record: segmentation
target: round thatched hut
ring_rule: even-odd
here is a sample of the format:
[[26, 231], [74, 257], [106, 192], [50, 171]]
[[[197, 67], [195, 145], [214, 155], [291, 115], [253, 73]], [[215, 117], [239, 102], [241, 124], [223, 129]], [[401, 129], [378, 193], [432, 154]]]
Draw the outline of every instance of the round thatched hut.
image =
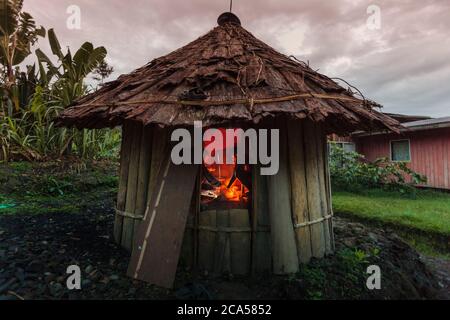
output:
[[[307, 262], [313, 257], [320, 258], [333, 251], [332, 210], [329, 175], [327, 165], [327, 133], [347, 133], [357, 130], [396, 130], [398, 122], [374, 110], [375, 104], [355, 95], [329, 78], [311, 69], [307, 64], [277, 52], [244, 29], [235, 14], [227, 13], [219, 17], [218, 26], [205, 35], [181, 48], [107, 84], [99, 90], [81, 99], [61, 114], [59, 121], [60, 125], [81, 128], [123, 127], [119, 188], [114, 233], [116, 241], [133, 252], [130, 268], [130, 276], [170, 287], [180, 255], [184, 263], [207, 271], [246, 274], [252, 271], [270, 271], [277, 274], [297, 272], [299, 264]], [[217, 174], [217, 169], [204, 166], [171, 166], [167, 158], [171, 143], [170, 135], [173, 128], [192, 127], [194, 121], [202, 121], [204, 128], [280, 128], [280, 161], [278, 175], [260, 176], [257, 165], [241, 167], [220, 167]]]

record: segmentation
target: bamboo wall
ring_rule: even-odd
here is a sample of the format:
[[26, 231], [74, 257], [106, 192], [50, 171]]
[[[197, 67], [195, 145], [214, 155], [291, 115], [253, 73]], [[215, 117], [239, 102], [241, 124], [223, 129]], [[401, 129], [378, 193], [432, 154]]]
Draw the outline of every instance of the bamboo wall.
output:
[[[198, 195], [194, 195], [190, 216], [188, 220], [181, 257], [181, 261], [186, 265], [215, 273], [230, 272], [236, 274], [271, 272], [278, 274], [297, 273], [300, 263], [308, 263], [312, 257], [321, 258], [334, 251], [331, 197], [325, 132], [321, 126], [309, 121], [291, 120], [282, 119], [272, 123], [271, 127], [280, 128], [280, 170], [276, 176], [260, 176], [258, 166], [254, 166], [252, 182], [252, 204], [250, 210], [212, 210], [205, 212], [200, 212]], [[115, 240], [130, 251], [133, 245], [133, 237], [145, 212], [149, 196], [156, 185], [156, 180], [163, 156], [167, 150], [170, 137], [165, 130], [144, 128], [140, 125], [127, 122], [123, 128], [123, 138], [121, 154], [120, 179], [117, 203], [117, 211], [114, 232]]]
[[[332, 221], [331, 185], [329, 175], [326, 133], [322, 126], [309, 121], [303, 121], [287, 119], [279, 119], [269, 127], [280, 128], [280, 166], [278, 174], [274, 176], [260, 176], [258, 168], [254, 167], [253, 182], [253, 229], [255, 230], [253, 239], [252, 270], [257, 272], [270, 270], [276, 274], [296, 273], [300, 264], [309, 262], [313, 257], [321, 258], [334, 251], [334, 239]], [[269, 233], [263, 231], [269, 229]]]
[[133, 244], [133, 238], [141, 221], [145, 214], [150, 195], [156, 184], [156, 180], [160, 167], [165, 147], [167, 143], [167, 135], [165, 131], [157, 128], [145, 127], [139, 124], [131, 122], [125, 122], [123, 128], [120, 166], [118, 195], [114, 229], [114, 237], [116, 242], [126, 249], [131, 251]]

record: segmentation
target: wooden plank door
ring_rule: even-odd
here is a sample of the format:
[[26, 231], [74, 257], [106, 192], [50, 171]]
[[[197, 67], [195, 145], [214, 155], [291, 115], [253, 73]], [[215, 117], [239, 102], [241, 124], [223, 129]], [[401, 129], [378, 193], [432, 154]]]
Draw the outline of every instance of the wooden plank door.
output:
[[128, 276], [162, 287], [171, 288], [174, 282], [189, 210], [199, 171], [199, 165], [174, 165], [169, 157], [164, 162], [159, 173], [158, 182], [151, 199], [144, 218], [135, 237], [135, 244], [128, 269]]

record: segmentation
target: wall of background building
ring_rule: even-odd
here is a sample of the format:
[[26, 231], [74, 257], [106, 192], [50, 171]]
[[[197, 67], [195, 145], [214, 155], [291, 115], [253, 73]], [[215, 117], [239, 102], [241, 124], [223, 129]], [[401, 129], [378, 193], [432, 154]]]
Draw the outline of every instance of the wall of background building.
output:
[[354, 138], [357, 152], [364, 155], [368, 161], [373, 161], [379, 158], [386, 157], [390, 158], [390, 141], [395, 140], [410, 139], [410, 144], [411, 160], [409, 164], [410, 168], [417, 172], [427, 176], [428, 180], [427, 186], [437, 188], [441, 188], [450, 189], [450, 128], [443, 128], [441, 129], [432, 129], [407, 133], [400, 135], [393, 134], [385, 135], [378, 135]]

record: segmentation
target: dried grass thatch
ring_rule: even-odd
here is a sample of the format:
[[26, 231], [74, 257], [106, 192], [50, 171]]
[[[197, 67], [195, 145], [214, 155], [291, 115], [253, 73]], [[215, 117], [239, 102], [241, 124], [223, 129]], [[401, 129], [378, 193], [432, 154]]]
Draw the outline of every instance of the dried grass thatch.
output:
[[397, 121], [379, 112], [373, 110], [374, 104], [354, 97], [352, 93], [329, 78], [311, 69], [308, 65], [293, 58], [283, 55], [256, 38], [237, 23], [234, 18], [230, 19], [225, 16], [220, 20], [220, 25], [204, 36], [177, 50], [109, 83], [99, 90], [82, 98], [62, 113], [58, 120], [59, 125], [83, 128], [94, 128], [111, 127], [122, 124], [124, 120], [130, 119], [147, 124], [156, 124], [162, 126], [183, 126], [190, 125], [197, 120], [202, 120], [205, 126], [222, 125], [232, 122], [257, 123], [263, 118], [280, 114], [287, 114], [300, 119], [309, 118], [318, 122], [326, 122], [330, 132], [346, 132], [356, 130], [395, 130], [399, 125]]

